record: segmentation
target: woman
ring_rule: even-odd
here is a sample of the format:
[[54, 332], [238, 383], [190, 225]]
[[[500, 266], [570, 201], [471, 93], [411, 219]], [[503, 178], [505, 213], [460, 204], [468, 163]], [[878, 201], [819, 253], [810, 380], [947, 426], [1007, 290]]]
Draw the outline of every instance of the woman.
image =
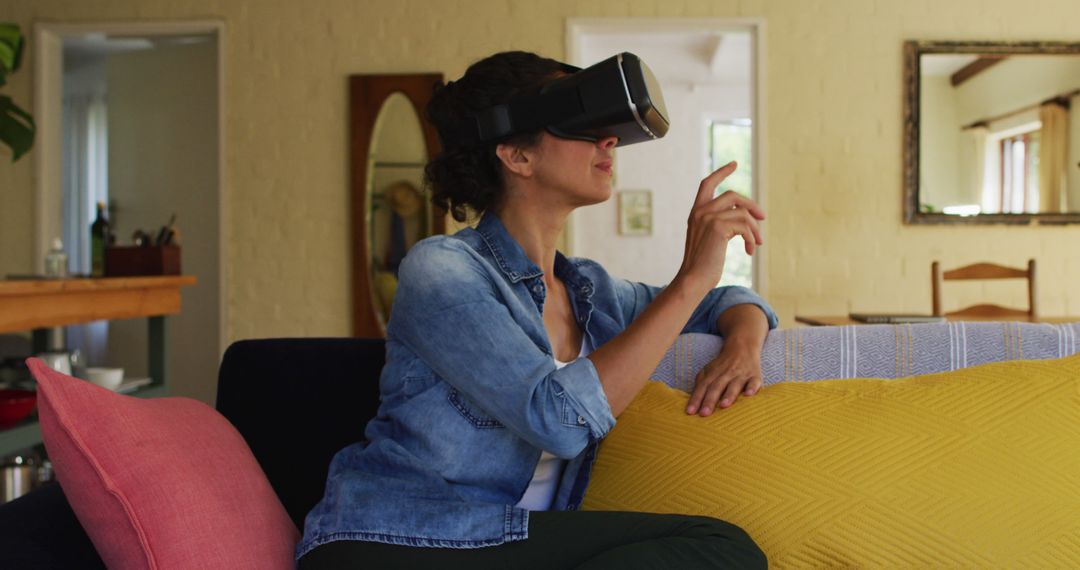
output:
[[[483, 215], [477, 226], [449, 236], [431, 237], [413, 246], [399, 268], [400, 281], [387, 331], [387, 360], [381, 376], [381, 409], [365, 430], [366, 441], [343, 449], [333, 460], [323, 501], [308, 515], [298, 553], [302, 570], [366, 566], [374, 568], [650, 568], [763, 567], [765, 556], [740, 528], [707, 517], [578, 511], [598, 445], [681, 332], [711, 332], [726, 337], [723, 351], [702, 373], [685, 412], [706, 416], [761, 387], [759, 352], [775, 316], [760, 298], [742, 287], [718, 288], [728, 239], [741, 234], [750, 253], [762, 243], [756, 223], [765, 216], [755, 203], [730, 191], [713, 199], [715, 187], [736, 168], [733, 163], [713, 173], [701, 183], [690, 215], [682, 267], [664, 290], [611, 277], [594, 261], [566, 258], [553, 246], [569, 215], [577, 207], [604, 202], [611, 196], [613, 136], [594, 141], [562, 139], [542, 130], [479, 146], [443, 140], [444, 151], [425, 168], [434, 202], [465, 222], [467, 206]], [[456, 131], [470, 114], [530, 93], [565, 73], [563, 64], [526, 52], [500, 53], [472, 65], [461, 79], [437, 90], [427, 113], [441, 133]]]

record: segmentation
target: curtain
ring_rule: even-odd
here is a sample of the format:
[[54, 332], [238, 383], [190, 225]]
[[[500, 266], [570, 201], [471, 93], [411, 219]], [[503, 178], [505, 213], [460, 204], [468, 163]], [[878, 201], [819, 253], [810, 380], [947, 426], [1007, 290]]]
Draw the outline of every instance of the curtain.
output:
[[1069, 114], [1068, 102], [1055, 100], [1040, 105], [1041, 132], [1040, 136], [1039, 167], [1040, 211], [1044, 213], [1058, 213], [1068, 211], [1065, 201], [1067, 196], [1068, 140]]
[[[108, 200], [107, 104], [103, 93], [65, 95], [63, 102], [62, 128], [63, 132], [63, 238], [65, 249], [69, 257], [69, 270], [76, 274], [89, 274], [91, 269], [90, 248], [90, 226], [96, 214], [96, 202]], [[100, 363], [107, 359], [108, 321], [97, 322], [67, 327], [66, 347], [70, 350], [79, 350], [84, 357], [83, 363]]]
[[981, 213], [1000, 213], [1004, 210], [1001, 198], [1001, 186], [1002, 182], [1000, 174], [1001, 164], [1001, 155], [996, 142], [991, 140], [989, 127], [986, 127], [986, 135], [981, 154], [983, 167], [981, 175], [983, 181], [982, 190]]
[[63, 108], [63, 166], [64, 242], [69, 258], [69, 265], [74, 273], [85, 274], [90, 272], [90, 226], [96, 214], [95, 206], [98, 201], [107, 201], [108, 158], [107, 147], [107, 106], [103, 97], [95, 95], [81, 95], [65, 98]]

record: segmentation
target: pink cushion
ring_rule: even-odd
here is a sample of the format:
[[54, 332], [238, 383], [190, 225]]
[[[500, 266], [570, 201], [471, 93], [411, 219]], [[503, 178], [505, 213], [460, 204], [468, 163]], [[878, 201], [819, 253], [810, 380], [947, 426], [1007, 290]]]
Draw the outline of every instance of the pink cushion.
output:
[[61, 485], [77, 517], [108, 568], [186, 569], [190, 568], [269, 569], [293, 569], [298, 532], [240, 434], [225, 418], [204, 403], [185, 398], [140, 399], [116, 393], [55, 371], [33, 357], [27, 362], [39, 385], [39, 416], [44, 442]]

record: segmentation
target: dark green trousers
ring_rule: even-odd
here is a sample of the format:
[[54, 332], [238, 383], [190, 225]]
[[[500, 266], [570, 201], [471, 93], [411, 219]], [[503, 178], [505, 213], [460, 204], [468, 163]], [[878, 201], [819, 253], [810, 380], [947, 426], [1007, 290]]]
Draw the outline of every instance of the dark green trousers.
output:
[[318, 547], [300, 559], [300, 570], [464, 568], [471, 570], [494, 569], [548, 570], [571, 569], [675, 569], [682, 570], [728, 568], [734, 569], [767, 568], [766, 556], [743, 530], [732, 524], [708, 517], [622, 512], [555, 512], [530, 512], [529, 539], [497, 546], [471, 549], [425, 548], [356, 541], [336, 541]]

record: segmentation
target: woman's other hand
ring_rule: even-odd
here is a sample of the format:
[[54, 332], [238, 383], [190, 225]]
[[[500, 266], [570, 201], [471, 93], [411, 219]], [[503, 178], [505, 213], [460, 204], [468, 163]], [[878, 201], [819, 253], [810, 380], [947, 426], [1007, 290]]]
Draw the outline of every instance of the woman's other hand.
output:
[[752, 396], [761, 388], [763, 381], [760, 361], [764, 344], [769, 328], [768, 318], [758, 306], [751, 304], [738, 304], [724, 311], [717, 320], [717, 329], [725, 341], [718, 356], [701, 370], [695, 380], [695, 387], [687, 406], [687, 413], [708, 416], [718, 407], [722, 409], [734, 404], [740, 395]]
[[714, 198], [716, 187], [738, 168], [734, 160], [711, 174], [701, 181], [689, 218], [683, 262], [676, 279], [687, 280], [700, 289], [706, 291], [716, 286], [722, 275], [728, 241], [738, 235], [743, 237], [747, 254], [752, 255], [757, 247], [764, 243], [757, 223], [765, 218], [765, 213], [754, 201], [730, 190]]
[[695, 378], [695, 387], [691, 395], [686, 411], [690, 415], [697, 414], [703, 417], [709, 416], [718, 408], [726, 408], [734, 404], [740, 395], [752, 396], [761, 388], [763, 381], [760, 361], [761, 357], [761, 345], [750, 342], [726, 341], [717, 357], [706, 365]]

